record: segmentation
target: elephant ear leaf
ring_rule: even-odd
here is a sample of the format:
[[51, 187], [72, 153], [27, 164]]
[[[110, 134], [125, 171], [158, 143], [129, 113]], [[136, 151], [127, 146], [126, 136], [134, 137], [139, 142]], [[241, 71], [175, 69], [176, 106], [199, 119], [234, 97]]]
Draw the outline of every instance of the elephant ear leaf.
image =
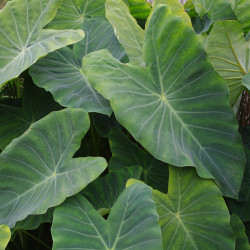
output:
[[83, 196], [79, 195], [72, 197], [60, 206], [55, 209], [52, 227], [52, 235], [54, 244], [52, 249], [107, 249], [120, 249], [130, 249], [161, 250], [161, 234], [155, 204], [152, 199], [152, 192], [151, 188], [142, 183], [136, 183], [123, 191], [114, 205], [106, 221]]
[[6, 247], [11, 237], [11, 232], [8, 226], [6, 225], [0, 225], [0, 250], [5, 250]]
[[49, 115], [35, 123], [20, 137], [11, 142], [0, 155], [0, 188], [1, 192], [0, 199], [0, 224], [5, 224], [12, 228], [15, 226], [16, 222], [24, 219], [29, 215], [44, 214], [50, 208], [60, 204], [68, 197], [77, 193], [102, 173], [106, 167], [106, 160], [98, 157], [72, 158], [75, 152], [80, 145], [82, 139], [89, 127], [89, 120], [87, 112], [81, 109], [64, 109], [64, 110], [50, 113]]
[[117, 119], [132, 135], [142, 145], [157, 159], [178, 166], [195, 166], [199, 175], [205, 178], [215, 178], [225, 196], [236, 197], [239, 191], [244, 169], [245, 162], [244, 151], [234, 115], [228, 103], [228, 91], [224, 81], [214, 70], [205, 52], [202, 48], [195, 33], [180, 17], [173, 15], [165, 5], [159, 5], [155, 10], [147, 26], [143, 48], [143, 56], [147, 65], [146, 69], [129, 64], [123, 64], [114, 58], [106, 51], [101, 51], [89, 54], [83, 60], [83, 70], [90, 82], [105, 98], [109, 99]]
[[233, 250], [235, 245], [234, 235], [230, 227], [230, 216], [225, 202], [218, 187], [210, 180], [204, 180], [197, 176], [197, 175], [193, 169], [189, 168], [182, 169], [171, 166], [169, 171], [170, 171], [168, 194], [164, 194], [155, 190], [153, 192], [153, 199], [156, 203], [158, 213], [160, 217], [159, 222], [162, 231], [163, 245], [163, 249], [228, 249]]
[[84, 32], [80, 30], [63, 30], [59, 31], [46, 29], [42, 29], [54, 16], [62, 0], [31, 0], [27, 1], [23, 0], [13, 0], [8, 2], [4, 8], [0, 12], [0, 20], [7, 20], [0, 23], [0, 34], [1, 38], [0, 43], [0, 86], [7, 81], [19, 76], [22, 72], [34, 63], [41, 57], [44, 56], [50, 52], [81, 40], [84, 36]]

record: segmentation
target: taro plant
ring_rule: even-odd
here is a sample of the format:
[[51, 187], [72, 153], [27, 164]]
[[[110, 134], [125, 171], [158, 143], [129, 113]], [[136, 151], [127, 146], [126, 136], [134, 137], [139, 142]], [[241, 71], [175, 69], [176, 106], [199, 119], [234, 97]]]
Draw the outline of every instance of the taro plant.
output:
[[[189, 0], [183, 5], [177, 0], [155, 0], [153, 6], [144, 0], [10, 0], [0, 12], [0, 174], [0, 249], [152, 249], [249, 249], [250, 194], [249, 190], [250, 146], [250, 120], [243, 109], [249, 110], [248, 94], [250, 87], [250, 43], [249, 39], [250, 2], [242, 0], [225, 0], [211, 1]], [[239, 126], [236, 118], [244, 114], [245, 126]]]

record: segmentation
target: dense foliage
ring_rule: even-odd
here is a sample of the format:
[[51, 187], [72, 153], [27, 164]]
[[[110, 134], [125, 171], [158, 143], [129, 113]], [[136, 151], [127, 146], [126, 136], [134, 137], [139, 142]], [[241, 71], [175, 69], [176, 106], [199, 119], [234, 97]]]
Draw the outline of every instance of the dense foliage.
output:
[[184, 6], [177, 0], [155, 0], [153, 6], [144, 0], [10, 0], [0, 12], [0, 237], [0, 249], [134, 249], [156, 250], [161, 249], [250, 249], [248, 238], [250, 234], [250, 121], [239, 127], [236, 119], [240, 107], [250, 108], [241, 102], [248, 94], [250, 87], [250, 0], [188, 0]]

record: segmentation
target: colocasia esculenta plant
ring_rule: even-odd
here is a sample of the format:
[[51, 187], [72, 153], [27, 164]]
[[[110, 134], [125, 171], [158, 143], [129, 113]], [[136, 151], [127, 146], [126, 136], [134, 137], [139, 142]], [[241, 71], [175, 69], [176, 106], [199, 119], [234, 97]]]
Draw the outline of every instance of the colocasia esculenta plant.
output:
[[[184, 6], [177, 0], [155, 0], [153, 6], [144, 0], [9, 0], [0, 11], [0, 232], [0, 249], [55, 249], [151, 250], [166, 249], [208, 250], [212, 249], [239, 250], [250, 249], [248, 238], [250, 234], [250, 116], [243, 109], [249, 110], [250, 68], [250, 0], [189, 0]], [[244, 114], [245, 123], [238, 123], [240, 114]]]

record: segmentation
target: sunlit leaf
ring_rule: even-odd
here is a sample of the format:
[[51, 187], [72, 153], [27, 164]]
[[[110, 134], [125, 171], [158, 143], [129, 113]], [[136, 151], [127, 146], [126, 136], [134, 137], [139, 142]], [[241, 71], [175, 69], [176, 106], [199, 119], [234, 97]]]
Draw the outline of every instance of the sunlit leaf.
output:
[[5, 250], [5, 248], [7, 245], [11, 237], [11, 233], [9, 227], [5, 225], [0, 225], [0, 250]]

